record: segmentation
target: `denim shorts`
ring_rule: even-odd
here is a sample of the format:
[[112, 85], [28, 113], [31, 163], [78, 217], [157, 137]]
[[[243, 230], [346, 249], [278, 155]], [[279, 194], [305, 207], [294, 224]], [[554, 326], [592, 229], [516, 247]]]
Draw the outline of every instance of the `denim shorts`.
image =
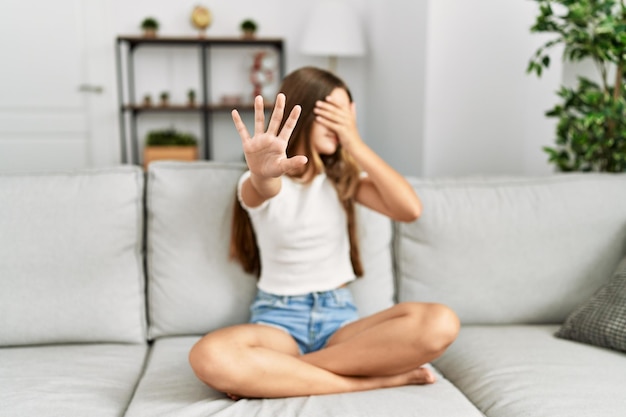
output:
[[358, 314], [349, 289], [345, 287], [323, 292], [315, 292], [303, 295], [289, 296], [273, 295], [258, 289], [257, 295], [250, 309], [251, 313], [250, 323], [264, 324], [282, 329], [291, 335], [297, 343], [301, 354], [313, 352], [323, 348], [334, 333], [343, 326], [358, 319]]

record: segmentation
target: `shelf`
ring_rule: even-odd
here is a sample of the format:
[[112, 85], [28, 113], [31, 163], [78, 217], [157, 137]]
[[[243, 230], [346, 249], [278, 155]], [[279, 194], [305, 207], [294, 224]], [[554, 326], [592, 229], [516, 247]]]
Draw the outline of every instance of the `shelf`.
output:
[[149, 45], [188, 45], [195, 46], [199, 45], [226, 46], [256, 46], [263, 45], [274, 46], [278, 48], [282, 48], [283, 40], [278, 38], [257, 38], [217, 37], [166, 37], [158, 36], [153, 38], [140, 36], [117, 36], [117, 42], [126, 42], [132, 47], [140, 44]]
[[[184, 36], [167, 37], [169, 36], [146, 37], [134, 35], [128, 36], [120, 35], [115, 38], [118, 87], [118, 104], [120, 124], [121, 159], [123, 163], [130, 162], [136, 164], [140, 164], [138, 128], [139, 115], [145, 113], [159, 114], [176, 113], [197, 114], [201, 123], [204, 159], [212, 159], [212, 131], [214, 114], [229, 113], [234, 109], [243, 112], [255, 111], [252, 101], [238, 104], [211, 103], [211, 64], [213, 59], [211, 52], [213, 48], [274, 48], [278, 57], [277, 68], [279, 80], [284, 77], [285, 71], [284, 45], [282, 39], [275, 38], [212, 37]], [[199, 53], [199, 92], [195, 106], [190, 106], [184, 101], [163, 106], [158, 99], [150, 106], [146, 106], [141, 102], [136, 104], [135, 89], [135, 52], [141, 47], [162, 46], [168, 48], [195, 47]], [[264, 103], [266, 111], [272, 111], [274, 103]]]
[[[235, 109], [242, 111], [253, 111], [255, 106], [251, 103], [247, 103], [236, 105], [220, 104], [214, 104], [206, 106], [198, 105], [194, 106], [182, 105], [171, 105], [165, 106], [155, 105], [151, 106], [137, 105], [125, 105], [122, 107], [122, 111], [144, 112], [197, 112], [206, 110], [220, 112], [229, 112]], [[273, 109], [274, 103], [265, 103], [263, 107], [267, 110]]]

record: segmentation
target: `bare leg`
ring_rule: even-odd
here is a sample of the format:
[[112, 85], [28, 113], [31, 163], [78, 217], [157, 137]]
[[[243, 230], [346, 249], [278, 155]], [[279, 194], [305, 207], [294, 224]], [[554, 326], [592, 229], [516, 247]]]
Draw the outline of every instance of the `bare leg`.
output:
[[396, 375], [386, 376], [360, 377], [341, 376], [299, 359], [297, 344], [289, 335], [281, 330], [263, 325], [246, 324], [222, 329], [206, 335], [191, 350], [189, 359], [192, 367], [199, 379], [215, 389], [238, 396], [267, 398], [325, 394], [358, 391], [411, 384], [422, 384], [430, 382], [422, 369], [413, 370]]
[[417, 368], [441, 355], [457, 336], [459, 329], [459, 320], [450, 309], [440, 304], [420, 303], [401, 303], [381, 312], [348, 325], [338, 330], [329, 341], [326, 348], [303, 356], [302, 360], [337, 374], [353, 376], [380, 376], [397, 375]]

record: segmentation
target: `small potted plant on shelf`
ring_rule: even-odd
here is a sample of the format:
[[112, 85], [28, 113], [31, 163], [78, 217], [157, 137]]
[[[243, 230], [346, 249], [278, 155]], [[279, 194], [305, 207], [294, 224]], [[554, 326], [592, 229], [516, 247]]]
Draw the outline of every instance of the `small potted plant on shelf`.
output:
[[144, 37], [155, 38], [159, 27], [159, 24], [157, 20], [151, 17], [147, 17], [142, 21], [141, 26], [144, 32]]
[[169, 104], [169, 93], [165, 91], [163, 91], [160, 95], [160, 103], [162, 107], [167, 107]]
[[257, 23], [253, 20], [249, 19], [245, 19], [247, 20], [242, 21], [240, 25], [240, 29], [242, 30], [244, 39], [245, 38], [254, 38], [256, 32], [258, 27]]
[[150, 162], [157, 160], [168, 160], [191, 161], [198, 159], [198, 142], [195, 136], [189, 133], [180, 132], [172, 128], [164, 129], [150, 131], [146, 136], [144, 151], [144, 160], [143, 158], [144, 169], [147, 169]]
[[191, 89], [189, 89], [187, 94], [188, 100], [188, 106], [191, 107], [195, 107], [196, 103], [196, 95], [195, 90]]
[[143, 98], [143, 106], [146, 107], [150, 107], [152, 106], [152, 102], [151, 95], [149, 94], [145, 94]]

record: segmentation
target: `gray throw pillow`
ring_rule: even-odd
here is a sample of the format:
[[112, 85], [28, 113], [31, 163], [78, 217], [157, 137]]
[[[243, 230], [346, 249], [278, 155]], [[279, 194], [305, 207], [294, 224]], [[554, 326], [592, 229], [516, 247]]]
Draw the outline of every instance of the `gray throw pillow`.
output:
[[613, 276], [608, 282], [595, 292], [593, 296], [569, 315], [561, 328], [557, 331], [556, 336], [562, 338], [620, 351], [626, 352], [626, 257], [624, 257], [618, 266]]

